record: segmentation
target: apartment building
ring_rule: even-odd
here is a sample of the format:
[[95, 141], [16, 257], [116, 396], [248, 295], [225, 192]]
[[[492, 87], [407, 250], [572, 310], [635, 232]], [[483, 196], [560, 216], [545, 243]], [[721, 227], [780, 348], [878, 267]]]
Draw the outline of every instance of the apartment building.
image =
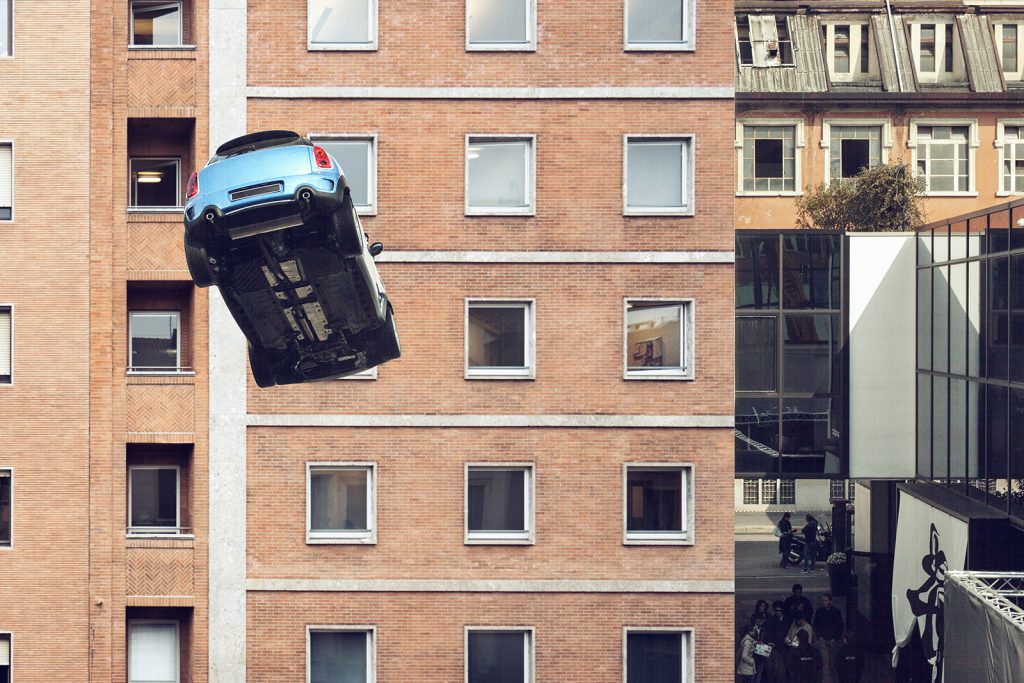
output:
[[[869, 8], [861, 3], [813, 4], [807, 8], [784, 2], [767, 9], [757, 4], [736, 4], [737, 109], [735, 138], [737, 242], [737, 479], [734, 493], [737, 510], [828, 509], [829, 499], [853, 497], [848, 477], [869, 477], [877, 459], [850, 451], [857, 427], [849, 421], [850, 358], [845, 343], [863, 308], [851, 286], [849, 243], [841, 236], [797, 231], [796, 199], [809, 187], [853, 176], [866, 166], [901, 161], [915, 169], [926, 185], [924, 208], [930, 221], [990, 206], [1024, 191], [1024, 163], [1020, 162], [1022, 62], [1020, 58], [1024, 14], [994, 3], [903, 2]], [[912, 311], [902, 322], [910, 339]], [[913, 420], [905, 408], [898, 416]]]
[[[208, 502], [207, 459], [206, 291], [193, 288], [183, 255], [181, 214], [187, 177], [206, 157], [208, 123], [207, 5], [199, 0], [93, 2], [89, 21], [91, 81], [90, 130], [91, 149], [90, 264], [90, 460], [89, 649], [89, 680], [201, 682], [207, 680]], [[84, 678], [81, 669], [71, 679]]]
[[729, 2], [604, 0], [586, 7], [526, 0], [385, 4], [371, 0], [215, 1], [210, 3], [210, 147], [251, 130], [282, 128], [306, 134], [338, 158], [351, 184], [367, 233], [387, 246], [378, 264], [396, 313], [404, 356], [360, 377], [259, 391], [246, 369], [244, 341], [215, 292], [210, 293], [210, 680], [495, 681], [726, 681], [733, 677], [731, 612], [733, 557], [728, 495], [731, 465], [733, 247], [732, 172], [720, 162], [731, 154], [733, 70], [716, 56], [728, 50]]

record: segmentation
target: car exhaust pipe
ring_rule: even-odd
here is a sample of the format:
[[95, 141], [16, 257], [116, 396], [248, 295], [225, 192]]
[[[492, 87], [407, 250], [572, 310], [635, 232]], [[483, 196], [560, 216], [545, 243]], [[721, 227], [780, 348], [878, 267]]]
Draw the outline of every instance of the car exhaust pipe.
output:
[[306, 189], [301, 192], [299, 196], [302, 201], [308, 203], [313, 195], [310, 190]]
[[210, 211], [205, 214], [205, 218], [207, 222], [212, 223], [214, 223], [215, 219], [215, 215], [214, 212]]

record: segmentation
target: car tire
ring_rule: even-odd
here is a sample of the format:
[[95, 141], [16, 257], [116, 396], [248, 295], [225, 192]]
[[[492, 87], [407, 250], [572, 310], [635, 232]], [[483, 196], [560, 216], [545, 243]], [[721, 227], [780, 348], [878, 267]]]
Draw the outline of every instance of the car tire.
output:
[[257, 385], [261, 388], [266, 388], [276, 385], [272, 367], [265, 355], [254, 348], [252, 344], [248, 344], [248, 354], [253, 377]]
[[390, 360], [400, 357], [401, 353], [400, 342], [397, 329], [393, 315], [393, 309], [390, 303], [388, 304], [385, 323], [379, 334], [379, 353], [382, 360]]
[[210, 265], [208, 255], [204, 246], [195, 243], [190, 233], [186, 231], [184, 237], [184, 247], [187, 266], [195, 285], [202, 288], [211, 286], [214, 282], [214, 275]]
[[363, 240], [362, 228], [348, 189], [346, 189], [341, 207], [331, 214], [332, 230], [334, 237], [343, 256], [349, 257], [358, 255], [362, 252]]

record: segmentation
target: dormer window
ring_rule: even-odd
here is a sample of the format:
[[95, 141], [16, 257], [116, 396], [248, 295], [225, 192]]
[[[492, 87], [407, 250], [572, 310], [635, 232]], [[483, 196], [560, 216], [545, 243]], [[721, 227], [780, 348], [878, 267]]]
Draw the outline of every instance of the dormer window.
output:
[[1008, 82], [1018, 83], [1024, 79], [1024, 59], [1021, 59], [1021, 52], [1024, 48], [1024, 22], [1004, 22], [998, 21], [994, 23], [995, 44], [1004, 78]]
[[911, 40], [918, 80], [921, 84], [950, 83], [958, 83], [966, 80], [965, 66], [959, 37], [953, 18], [949, 17], [921, 22], [910, 23]]
[[840, 23], [823, 23], [822, 30], [831, 80], [838, 83], [860, 81], [879, 80], [878, 70], [872, 57], [870, 25], [865, 21], [845, 21]]
[[771, 15], [750, 15], [737, 17], [736, 26], [737, 55], [741, 66], [768, 67], [794, 66], [794, 55], [787, 17]]

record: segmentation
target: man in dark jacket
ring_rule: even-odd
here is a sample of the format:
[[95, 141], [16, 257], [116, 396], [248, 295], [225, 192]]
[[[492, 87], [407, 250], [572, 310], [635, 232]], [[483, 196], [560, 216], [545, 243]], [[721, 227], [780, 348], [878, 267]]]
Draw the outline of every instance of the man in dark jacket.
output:
[[844, 626], [842, 613], [832, 604], [832, 595], [826, 592], [821, 599], [822, 606], [815, 613], [813, 623], [815, 635], [815, 644], [821, 658], [823, 683], [833, 683], [833, 661], [836, 649], [843, 636]]
[[780, 568], [788, 568], [793, 536], [792, 537], [793, 530], [789, 512], [785, 512], [782, 518], [778, 523], [777, 527], [780, 535], [779, 536], [778, 547], [781, 558], [780, 563]]
[[812, 621], [813, 608], [809, 600], [802, 595], [802, 585], [798, 583], [793, 585], [792, 590], [792, 595], [787, 598], [784, 603], [784, 609], [788, 618], [792, 620], [796, 618], [798, 610], [797, 605], [803, 605], [802, 611], [804, 616], [808, 621]]
[[803, 556], [803, 567], [802, 572], [807, 573], [815, 569], [817, 546], [818, 523], [813, 515], [808, 514], [806, 517], [806, 524], [802, 527], [801, 532], [804, 541]]
[[863, 666], [863, 660], [860, 647], [855, 639], [852, 631], [848, 631], [836, 651], [834, 664], [839, 683], [860, 683]]
[[791, 649], [788, 668], [788, 682], [793, 683], [819, 683], [821, 670], [819, 655], [811, 645], [808, 634], [804, 631], [799, 631], [796, 635], [797, 647]]

